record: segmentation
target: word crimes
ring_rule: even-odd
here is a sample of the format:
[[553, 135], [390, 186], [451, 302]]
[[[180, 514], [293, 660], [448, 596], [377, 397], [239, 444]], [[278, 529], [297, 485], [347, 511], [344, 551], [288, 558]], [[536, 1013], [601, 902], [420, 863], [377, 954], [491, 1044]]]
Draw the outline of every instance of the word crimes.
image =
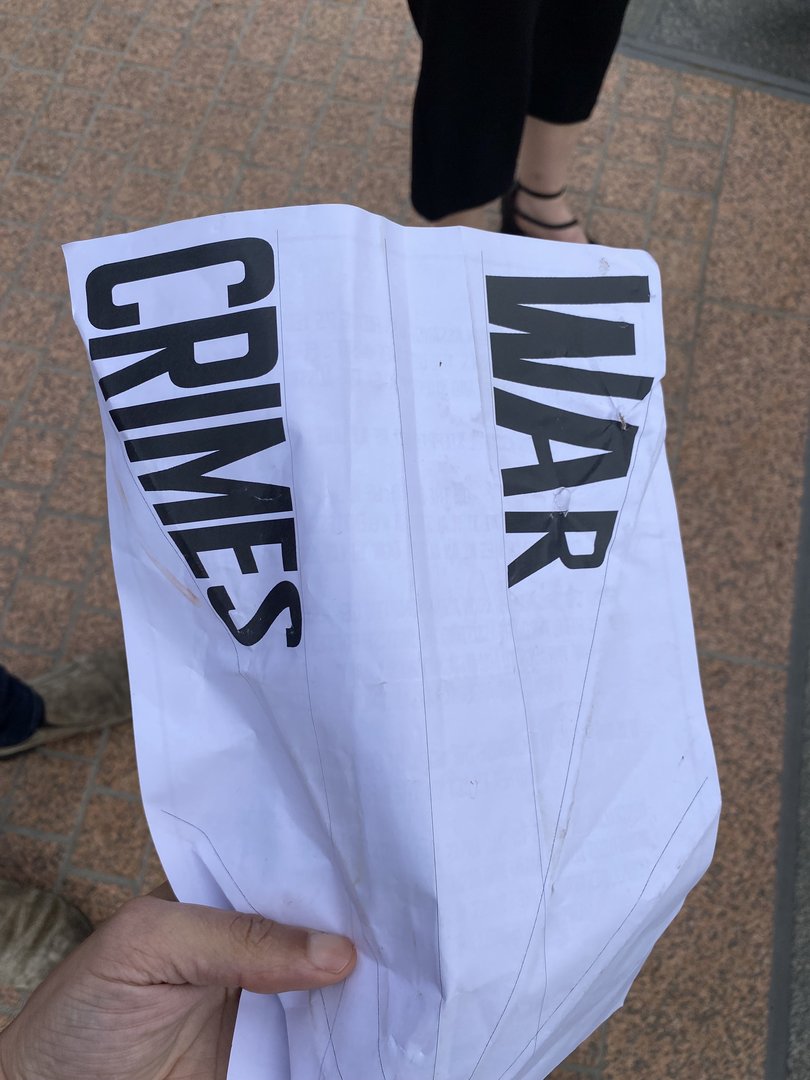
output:
[[[202, 556], [207, 552], [232, 552], [241, 575], [258, 574], [255, 549], [277, 545], [285, 575], [297, 571], [296, 537], [290, 488], [285, 485], [221, 477], [220, 470], [263, 451], [280, 447], [286, 440], [279, 382], [216, 389], [217, 385], [251, 381], [271, 373], [280, 358], [275, 306], [249, 307], [271, 295], [276, 281], [273, 247], [261, 238], [246, 238], [206, 244], [101, 266], [89, 273], [86, 284], [88, 318], [97, 329], [119, 331], [89, 339], [89, 351], [94, 362], [127, 357], [130, 361], [98, 379], [105, 402], [165, 374], [176, 387], [203, 392], [110, 408], [110, 418], [121, 433], [173, 424], [173, 431], [127, 438], [123, 445], [130, 462], [157, 463], [172, 458], [174, 463], [138, 475], [143, 491], [159, 495], [152, 507], [197, 580], [210, 577]], [[157, 327], [141, 327], [139, 303], [115, 304], [114, 287], [233, 262], [243, 265], [244, 279], [227, 287], [220, 314]], [[206, 590], [209, 603], [238, 643], [253, 647], [279, 617], [286, 614], [286, 645], [295, 648], [302, 639], [301, 597], [295, 581], [286, 576], [273, 584], [249, 619], [239, 627], [232, 616], [235, 605], [226, 583], [213, 584]], [[236, 337], [248, 341], [243, 356], [198, 362], [195, 346]], [[183, 427], [187, 421], [277, 410], [279, 415], [203, 427]]]

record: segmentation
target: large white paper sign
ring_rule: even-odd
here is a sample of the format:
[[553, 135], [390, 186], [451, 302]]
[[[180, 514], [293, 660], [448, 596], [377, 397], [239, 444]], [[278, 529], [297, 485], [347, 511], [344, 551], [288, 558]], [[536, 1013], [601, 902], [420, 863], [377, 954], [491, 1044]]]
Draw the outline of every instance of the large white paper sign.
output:
[[234, 213], [69, 245], [66, 250], [74, 314], [89, 352], [106, 437], [112, 545], [126, 636], [143, 800], [159, 854], [180, 899], [231, 907], [351, 936], [360, 952], [357, 970], [344, 984], [314, 993], [243, 997], [230, 1068], [234, 1080], [540, 1080], [619, 1005], [646, 956], [710, 861], [720, 806], [716, 771], [702, 704], [679, 532], [664, 450], [660, 276], [647, 254], [453, 229], [406, 229], [355, 208], [330, 206]]

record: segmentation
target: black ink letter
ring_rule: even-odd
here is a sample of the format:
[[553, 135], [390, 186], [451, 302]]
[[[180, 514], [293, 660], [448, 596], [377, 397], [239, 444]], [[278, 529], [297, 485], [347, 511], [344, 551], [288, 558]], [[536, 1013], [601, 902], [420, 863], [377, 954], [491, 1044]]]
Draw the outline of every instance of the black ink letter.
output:
[[242, 645], [252, 646], [262, 639], [271, 625], [283, 611], [289, 610], [291, 624], [286, 630], [286, 647], [296, 647], [300, 642], [302, 634], [302, 613], [299, 591], [293, 583], [285, 580], [277, 584], [263, 600], [258, 610], [245, 626], [238, 628], [229, 614], [235, 606], [224, 586], [210, 587], [207, 592], [208, 598], [214, 610], [224, 623], [234, 638]]
[[[165, 373], [177, 387], [197, 387], [256, 378], [272, 370], [278, 359], [278, 344], [276, 308], [252, 309], [176, 324], [90, 339], [90, 357], [97, 360], [146, 352], [151, 354], [100, 379], [99, 384], [104, 398], [108, 399]], [[195, 344], [229, 337], [247, 334], [248, 348], [243, 356], [202, 363], [195, 361]]]
[[124, 445], [130, 461], [145, 461], [194, 454], [194, 458], [163, 470], [139, 475], [139, 481], [145, 491], [192, 491], [208, 493], [206, 498], [157, 503], [155, 509], [163, 524], [170, 525], [188, 522], [289, 511], [292, 507], [289, 487], [208, 475], [226, 466], [284, 442], [283, 422], [279, 417], [264, 420], [170, 433], [127, 440]]
[[[502, 469], [504, 496], [572, 487], [625, 476], [629, 468], [637, 427], [627, 424], [623, 427], [617, 421], [601, 419], [562, 410], [495, 388], [495, 421], [502, 427], [527, 434], [532, 438], [538, 464]], [[551, 440], [608, 452], [555, 463], [549, 444]]]
[[275, 281], [274, 255], [272, 247], [266, 240], [249, 237], [212, 243], [174, 251], [170, 251], [97, 267], [88, 276], [86, 283], [88, 318], [98, 329], [116, 329], [138, 325], [140, 321], [139, 305], [135, 303], [117, 306], [112, 297], [114, 286], [124, 283], [149, 279], [231, 262], [242, 262], [245, 271], [243, 281], [228, 286], [228, 306], [232, 308], [258, 302], [272, 291]]
[[285, 571], [297, 571], [297, 554], [294, 521], [291, 517], [237, 523], [173, 531], [168, 534], [180, 551], [196, 578], [207, 578], [208, 574], [199, 557], [199, 552], [221, 550], [233, 550], [242, 574], [253, 574], [259, 571], [252, 551], [254, 547], [277, 544], [281, 546], [282, 564]]
[[564, 305], [650, 302], [649, 283], [647, 277], [541, 278], [487, 277], [487, 294], [490, 323], [523, 332], [521, 334], [491, 333], [493, 373], [496, 378], [528, 385], [641, 400], [649, 393], [654, 380], [647, 377], [589, 370], [556, 364], [533, 363], [532, 360], [569, 357], [630, 356], [635, 355], [635, 337], [633, 324], [550, 311], [528, 305], [551, 304]]
[[250, 412], [279, 407], [281, 402], [279, 383], [268, 384], [206, 393], [146, 403], [110, 410], [110, 416], [118, 431], [123, 431], [209, 417], [245, 412]]
[[[617, 513], [613, 511], [593, 512], [548, 513], [526, 512], [506, 512], [506, 533], [546, 533], [543, 537], [510, 563], [508, 569], [508, 586], [512, 586], [558, 559], [569, 569], [595, 568], [602, 565], [615, 525]], [[572, 532], [596, 532], [593, 553], [574, 555], [567, 546], [566, 534]]]

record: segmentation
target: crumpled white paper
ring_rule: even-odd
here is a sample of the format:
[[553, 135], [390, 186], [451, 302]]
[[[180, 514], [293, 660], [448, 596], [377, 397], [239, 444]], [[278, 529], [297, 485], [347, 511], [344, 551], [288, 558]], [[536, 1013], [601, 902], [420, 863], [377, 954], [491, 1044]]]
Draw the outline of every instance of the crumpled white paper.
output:
[[702, 704], [678, 526], [664, 450], [663, 355], [659, 271], [646, 253], [539, 241], [462, 229], [407, 229], [351, 207], [329, 206], [225, 214], [66, 246], [74, 316], [90, 353], [107, 444], [112, 547], [125, 627], [143, 802], [160, 856], [180, 899], [256, 911], [290, 922], [349, 934], [360, 950], [357, 972], [341, 987], [271, 998], [243, 995], [230, 1071], [233, 1080], [511, 1080], [544, 1077], [619, 1005], [649, 951], [711, 860], [719, 808], [717, 776]]

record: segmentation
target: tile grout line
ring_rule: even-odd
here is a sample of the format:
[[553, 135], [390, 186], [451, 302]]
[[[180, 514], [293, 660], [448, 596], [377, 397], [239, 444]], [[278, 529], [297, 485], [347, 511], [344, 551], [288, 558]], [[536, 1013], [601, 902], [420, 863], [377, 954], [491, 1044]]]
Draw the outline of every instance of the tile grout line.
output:
[[136, 895], [140, 895], [144, 894], [145, 886], [145, 880], [148, 869], [150, 859], [154, 846], [150, 828], [148, 837], [144, 844], [139, 872], [135, 880], [135, 891]]
[[[28, 541], [21, 555], [19, 566], [0, 610], [0, 646], [8, 640], [5, 635], [5, 623], [23, 578], [28, 561], [30, 540], [43, 521], [50, 498], [61, 480], [66, 462], [71, 454], [76, 436], [75, 426], [66, 430], [64, 443], [50, 483], [38, 489], [40, 504], [31, 526]], [[38, 349], [38, 363], [31, 373], [24, 392], [17, 400], [16, 405], [6, 422], [4, 431], [0, 435], [0, 459], [11, 439], [13, 431], [17, 430], [17, 422], [24, 406], [28, 400], [34, 380], [48, 353], [48, 345]], [[75, 35], [72, 46], [57, 76], [55, 87], [63, 86], [64, 69], [80, 47], [79, 43], [96, 13], [102, 8], [101, 0], [95, 1]], [[90, 129], [104, 99], [104, 93], [101, 93], [92, 111], [84, 132], [79, 136], [72, 160], [78, 155], [88, 142]], [[67, 634], [63, 633], [60, 643], [51, 654], [57, 664], [64, 653]], [[68, 307], [68, 299], [64, 297], [55, 314], [53, 325], [63, 316]], [[37, 222], [32, 241], [27, 252], [39, 241], [42, 233], [42, 219]], [[0, 321], [10, 294], [10, 289], [0, 301]], [[56, 191], [41, 213], [45, 215], [59, 196]], [[123, 63], [123, 52], [110, 78], [110, 84]], [[32, 119], [33, 124], [46, 106], [44, 101]], [[58, 187], [64, 190], [64, 174], [58, 181]], [[14, 160], [18, 160], [22, 147], [22, 143]], [[26, 485], [26, 490], [31, 491], [31, 485]]]
[[[312, 0], [308, 0], [291, 35], [287, 48], [278, 63], [272, 85], [260, 107], [255, 125], [243, 148], [242, 161], [238, 170], [231, 191], [225, 201], [226, 210], [230, 211], [253, 160], [253, 152], [267, 123], [277, 90], [283, 81], [288, 63], [297, 45], [307, 38], [304, 29], [307, 16], [313, 5]], [[292, 186], [292, 180], [289, 181], [287, 192]], [[318, 116], [324, 106], [319, 107]]]
[[[672, 132], [676, 107], [679, 98], [686, 97], [695, 101], [694, 95], [682, 94], [682, 81], [679, 75], [672, 75], [671, 79], [674, 92], [668, 115], [662, 124], [662, 135], [657, 166], [652, 167], [656, 172], [654, 195], [645, 214], [644, 247], [649, 248], [653, 241], [653, 225], [658, 207], [660, 196], [663, 191], [675, 190], [664, 184], [663, 180], [670, 146], [675, 143]], [[680, 341], [676, 342], [688, 356], [687, 372], [691, 367], [697, 333], [697, 315], [688, 343]], [[685, 397], [683, 391], [679, 402], [676, 398], [678, 410], [679, 430], [682, 430], [685, 407]], [[677, 468], [677, 449], [671, 448], [667, 454], [673, 476]], [[679, 294], [676, 290], [671, 293], [667, 290], [666, 296], [673, 295], [677, 299]], [[690, 189], [688, 195], [696, 195]], [[666, 321], [663, 329], [666, 336]], [[628, 61], [632, 61], [633, 57], [627, 57]], [[688, 140], [684, 145], [691, 146]], [[684, 141], [678, 140], [679, 145]]]
[[63, 890], [68, 873], [73, 871], [72, 860], [83, 825], [87, 809], [94, 792], [97, 778], [103, 756], [109, 741], [109, 727], [102, 732], [94, 758], [91, 763], [85, 787], [77, 814], [74, 828], [67, 840], [62, 861], [56, 882], [55, 891], [61, 894]]
[[[146, 109], [132, 110], [144, 118], [144, 134], [138, 139], [130, 150], [119, 155], [124, 163], [123, 176], [131, 175], [149, 122], [153, 122], [152, 107]], [[202, 13], [201, 0], [197, 0], [192, 12], [184, 22], [184, 29], [179, 31], [180, 37], [179, 51], [192, 45], [193, 30]], [[115, 191], [111, 191], [99, 201], [100, 211], [99, 218], [102, 231], [114, 214], [110, 206], [115, 196]], [[151, 0], [141, 13], [137, 29], [145, 25], [152, 25], [158, 28], [176, 29], [164, 23], [157, 22], [153, 24], [148, 21], [155, 0]], [[162, 68], [152, 68], [152, 66], [129, 61], [136, 67], [159, 72], [162, 77], [164, 91], [171, 82], [169, 72]], [[99, 107], [115, 108], [115, 105], [106, 105], [106, 87], [105, 94], [100, 97]], [[114, 78], [126, 61], [125, 51], [113, 77]], [[164, 209], [168, 209], [171, 193], [166, 198]], [[209, 0], [205, 0], [205, 10], [210, 6]], [[96, 117], [95, 112], [91, 120], [91, 126]], [[127, 230], [116, 229], [119, 232]]]
[[[408, 47], [411, 41], [418, 37], [415, 27], [411, 25], [408, 32], [404, 35], [397, 58], [392, 66], [395, 71], [402, 62], [407, 52]], [[410, 181], [407, 192], [400, 205], [400, 216], [403, 220], [407, 220], [410, 214], [415, 212], [411, 202]], [[384, 120], [385, 112], [388, 102], [388, 92], [391, 86], [396, 84], [398, 80], [391, 78], [386, 88], [386, 94], [382, 97], [380, 119], [375, 127], [379, 127]], [[416, 87], [414, 82], [414, 94]]]
[[781, 321], [805, 324], [810, 324], [810, 314], [786, 311], [740, 301], [727, 300], [722, 297], [713, 295], [709, 292], [705, 297], [706, 301], [717, 307], [730, 311], [736, 311], [758, 315], [766, 315], [775, 321]]
[[[95, 558], [104, 545], [108, 535], [105, 521], [96, 517], [82, 517], [76, 519], [96, 524], [96, 536], [90, 548], [84, 573], [80, 580], [68, 582], [23, 573], [28, 565], [31, 545], [29, 540], [19, 568], [20, 579], [32, 583], [40, 583], [64, 589], [69, 589], [72, 595], [69, 612], [63, 631], [62, 646], [57, 653], [58, 660], [62, 657], [80, 616], [86, 612], [85, 595], [93, 574]], [[65, 515], [49, 513], [46, 497], [32, 529], [32, 538], [41, 523], [49, 517], [61, 517]], [[10, 606], [6, 605], [2, 614], [3, 618], [10, 610]], [[73, 448], [75, 436], [67, 452]], [[0, 641], [6, 640], [1, 634]], [[92, 407], [96, 407], [95, 400]]]
[[[73, 643], [73, 635], [80, 618], [86, 611], [85, 598], [93, 577], [98, 555], [102, 548], [109, 545], [109, 535], [106, 521], [102, 518], [96, 529], [96, 536], [89, 553], [84, 573], [80, 582], [76, 583], [73, 601], [65, 626], [63, 636], [63, 652], [67, 649], [68, 645]], [[118, 619], [120, 625], [121, 616], [119, 610]]]
[[697, 301], [688, 356], [688, 362], [681, 397], [679, 424], [674, 447], [670, 457], [673, 483], [677, 484], [678, 473], [685, 432], [689, 417], [689, 402], [694, 373], [696, 344], [699, 336], [703, 312], [706, 301], [706, 288], [709, 260], [725, 177], [725, 170], [736, 117], [736, 90], [730, 98], [724, 138], [721, 147], [720, 161], [717, 178], [712, 197], [712, 204], [701, 263], [697, 292]]
[[[366, 0], [360, 0], [343, 41], [343, 45], [330, 81], [325, 87], [324, 101], [318, 107], [309, 128], [309, 136], [298, 167], [290, 175], [285, 198], [295, 191], [307, 162], [316, 144], [317, 134], [326, 112], [333, 100], [334, 91], [348, 56], [349, 43], [365, 10]], [[314, 0], [307, 0], [298, 24], [293, 32], [288, 48], [279, 65], [274, 83], [259, 113], [257, 123], [245, 149], [243, 158], [251, 162], [254, 149], [269, 119], [277, 91], [284, 80], [287, 65], [296, 45], [307, 40], [306, 27], [307, 16], [314, 8]], [[243, 162], [238, 175], [237, 192], [245, 175], [248, 166]], [[232, 197], [227, 204], [230, 209]]]
[[[38, 130], [37, 125], [39, 119], [44, 113], [54, 92], [63, 86], [64, 70], [76, 52], [87, 28], [97, 11], [101, 9], [102, 0], [95, 0], [80, 26], [74, 32], [71, 46], [60, 68], [55, 71], [46, 71], [52, 76], [50, 88], [34, 112], [30, 115], [28, 128], [15, 153], [10, 156], [8, 168], [2, 187], [10, 175], [17, 174], [17, 165], [22, 155], [23, 150], [32, 134]], [[59, 177], [45, 176], [56, 184], [50, 200], [42, 210], [44, 216], [58, 197], [57, 189], [62, 187], [64, 176], [81, 148], [85, 136], [74, 136], [76, 145], [68, 163]], [[32, 236], [21, 258], [25, 260], [41, 237], [42, 221], [40, 217], [32, 229]], [[9, 63], [9, 73], [19, 71], [40, 75], [45, 73], [44, 69], [31, 69], [23, 65], [17, 65], [12, 57]], [[10, 285], [0, 296], [0, 321], [13, 286]], [[32, 18], [30, 22], [31, 29], [23, 41], [23, 45], [35, 34], [35, 25]], [[33, 174], [39, 177], [43, 174]]]
[[[147, 7], [134, 26], [104, 89], [99, 95], [81, 135], [77, 136], [77, 144], [71, 162], [87, 147], [91, 146], [90, 133], [94, 122], [100, 111], [105, 108], [107, 91], [126, 62], [126, 51], [136, 32], [147, 20], [151, 7]], [[29, 542], [47, 514], [48, 503], [62, 476], [65, 462], [73, 450], [76, 434], [75, 429], [68, 428], [63, 447], [50, 484], [38, 489], [41, 501], [30, 530]], [[48, 345], [37, 350], [38, 360], [30, 375], [24, 393], [19, 396], [0, 436], [0, 458], [14, 431], [20, 428], [19, 416], [27, 403], [36, 377], [47, 365]], [[55, 89], [64, 86], [64, 70], [81, 45], [85, 31], [102, 6], [101, 0], [96, 0], [74, 36], [72, 46], [56, 76], [54, 85], [34, 116], [32, 123], [41, 115]], [[28, 562], [28, 543], [20, 558], [20, 563], [0, 611], [0, 644], [6, 641], [4, 630], [5, 620], [11, 610]], [[79, 590], [86, 584], [86, 576], [81, 585], [77, 584], [72, 588], [74, 594], [70, 612], [60, 643], [55, 652], [56, 663], [62, 658], [68, 637], [78, 617], [77, 608], [82, 605]], [[35, 227], [32, 239], [26, 250], [26, 257], [42, 236], [42, 220]], [[54, 316], [54, 323], [63, 316], [69, 302], [64, 296]], [[98, 221], [103, 221], [105, 204], [113, 195], [99, 201]], [[41, 213], [46, 214], [59, 196], [55, 193]], [[59, 187], [64, 187], [64, 175], [69, 170], [68, 165], [57, 182]], [[0, 302], [0, 316], [10, 293], [10, 289]], [[14, 161], [19, 159], [26, 136], [17, 151]], [[119, 155], [127, 161], [135, 150], [128, 155]], [[102, 54], [113, 50], [96, 49]], [[185, 35], [186, 42], [190, 35], [190, 28]], [[98, 542], [94, 545], [93, 552], [98, 551]], [[32, 485], [25, 485], [25, 490], [30, 491]]]
[[[369, 154], [374, 137], [377, 131], [385, 125], [385, 114], [388, 102], [387, 95], [390, 88], [397, 81], [393, 76], [401, 63], [416, 32], [411, 24], [403, 33], [396, 56], [391, 63], [392, 75], [389, 79], [377, 105], [375, 118], [369, 126], [366, 141], [364, 145], [362, 163], [365, 167], [369, 168]], [[410, 184], [408, 190], [398, 205], [398, 216], [401, 220], [410, 211]], [[353, 194], [356, 198], [358, 179], [354, 179]], [[398, 174], [398, 169], [393, 169], [394, 173]]]
[[[77, 145], [59, 177], [45, 176], [48, 180], [53, 180], [56, 186], [51, 199], [45, 205], [33, 229], [33, 236], [22, 258], [26, 260], [42, 236], [43, 219], [65, 189], [65, 179], [71, 168], [83, 150], [92, 147], [90, 132], [100, 111], [106, 107], [106, 93], [127, 61], [126, 51], [149, 10], [148, 6], [134, 25], [104, 88], [98, 94], [82, 133], [69, 133]], [[51, 129], [40, 129], [36, 125], [55, 92], [66, 89], [78, 93], [93, 94], [85, 88], [74, 87], [64, 82], [65, 70], [73, 57], [80, 48], [103, 55], [115, 54], [118, 50], [82, 45], [86, 31], [98, 12], [104, 10], [104, 0], [95, 0], [80, 26], [75, 32], [71, 46], [60, 68], [52, 73], [54, 77], [50, 90], [32, 118], [27, 132], [11, 161], [7, 176], [14, 174], [20, 176], [30, 175], [16, 168], [24, 146], [32, 132]], [[57, 320], [63, 313], [66, 306], [64, 291], [55, 295], [63, 301], [56, 315]], [[102, 221], [104, 199], [99, 199], [96, 221]], [[0, 299], [0, 317], [5, 302], [12, 290], [8, 290]], [[126, 161], [129, 155], [116, 154]], [[26, 71], [25, 66], [18, 66], [16, 70]], [[30, 174], [40, 178], [43, 174]], [[132, 64], [137, 67], [147, 67], [143, 65]]]
[[656, 176], [654, 188], [654, 195], [645, 214], [645, 246], [649, 246], [652, 238], [654, 220], [658, 205], [660, 195], [665, 186], [663, 180], [668, 152], [668, 148], [672, 133], [674, 115], [679, 89], [679, 82], [673, 81], [673, 96], [669, 112], [662, 125], [662, 137], [658, 163], [655, 167]]
[[40, 842], [54, 844], [63, 848], [67, 842], [70, 832], [62, 833], [25, 825], [12, 822], [6, 824], [4, 831], [5, 835], [13, 835], [35, 840]]
[[604, 140], [600, 148], [600, 159], [595, 171], [588, 207], [585, 217], [586, 234], [591, 232], [593, 216], [599, 209], [599, 193], [603, 176], [609, 161], [609, 147], [621, 112], [619, 104], [621, 95], [625, 85], [627, 74], [627, 65], [623, 58], [618, 58], [617, 65], [619, 72], [614, 99], [611, 104], [610, 115]]
[[[0, 608], [0, 647], [6, 643], [17, 648], [17, 644], [6, 636], [6, 620], [11, 611], [22, 583], [28, 580], [27, 571], [30, 555], [31, 540], [49, 513], [49, 503], [52, 496], [58, 489], [62, 481], [67, 464], [73, 453], [76, 436], [75, 428], [67, 430], [64, 443], [50, 483], [39, 488], [30, 485], [23, 489], [40, 497], [40, 504], [32, 522], [29, 536], [24, 549], [21, 553], [19, 567], [9, 588], [5, 601]], [[59, 582], [59, 587], [70, 591], [72, 595], [70, 610], [58, 645], [52, 650], [41, 649], [36, 655], [44, 655], [48, 652], [54, 659], [54, 666], [58, 665], [64, 656], [68, 638], [68, 631], [74, 626], [76, 605], [80, 603], [79, 591], [83, 584]], [[90, 564], [89, 559], [86, 574], [89, 574]], [[99, 525], [101, 529], [101, 518], [98, 518]], [[97, 543], [92, 550], [97, 550]]]
[[[171, 219], [171, 207], [176, 197], [180, 192], [191, 162], [200, 145], [201, 136], [218, 100], [227, 75], [233, 67], [239, 52], [239, 46], [247, 33], [260, 6], [260, 0], [251, 0], [250, 6], [243, 20], [240, 30], [228, 51], [228, 56], [221, 69], [218, 80], [209, 90], [209, 100], [204, 113], [197, 123], [188, 149], [183, 159], [173, 173], [174, 178], [170, 185], [164, 203], [163, 212], [159, 217], [162, 224]], [[186, 37], [190, 35], [192, 25], [199, 21], [203, 10], [198, 4], [189, 26]], [[212, 6], [210, 0], [206, 0], [205, 10], [210, 10]]]
[[[149, 18], [153, 0], [142, 10], [107, 84], [100, 95], [83, 134], [83, 139], [92, 147], [89, 141], [90, 130], [101, 111], [119, 109], [141, 118], [143, 122], [143, 132], [128, 151], [107, 151], [123, 162], [122, 176], [132, 175], [131, 169], [135, 163], [149, 125], [155, 122], [152, 113], [152, 106], [142, 109], [128, 109], [124, 106], [109, 104], [107, 98], [108, 90], [123, 67], [127, 64], [136, 69], [152, 72], [162, 78], [163, 90], [171, 83], [169, 72], [164, 68], [142, 63], [128, 58], [127, 51], [138, 31], [144, 26], [152, 26], [157, 29], [174, 30], [174, 26], [162, 22], [150, 23]], [[205, 0], [205, 8], [200, 7], [202, 0], [197, 0], [193, 13], [185, 21], [183, 31], [178, 31], [180, 38], [177, 52], [193, 43], [192, 37], [193, 29], [203, 11], [210, 7], [210, 0]], [[108, 221], [115, 216], [110, 206], [115, 194], [113, 190], [98, 199], [98, 232], [104, 232]], [[160, 170], [148, 170], [137, 166], [137, 173], [145, 172], [156, 175], [165, 176]], [[173, 85], [186, 85], [180, 82]]]
[[13, 769], [14, 773], [6, 795], [0, 802], [0, 836], [6, 835], [10, 827], [9, 816], [12, 810], [19, 788], [22, 770], [20, 766], [20, 759], [18, 757], [9, 759], [3, 763], [3, 768]]
[[94, 796], [98, 795], [137, 805], [142, 806], [142, 801], [139, 795], [134, 793], [110, 787], [105, 785], [95, 784], [92, 794]]
[[699, 659], [722, 662], [738, 666], [749, 667], [778, 672], [786, 672], [789, 664], [780, 662], [764, 660], [760, 658], [734, 655], [715, 650], [698, 647], [697, 651]]
[[136, 879], [94, 870], [89, 868], [70, 866], [70, 876], [93, 883], [114, 885], [124, 889], [133, 890], [136, 883]]

